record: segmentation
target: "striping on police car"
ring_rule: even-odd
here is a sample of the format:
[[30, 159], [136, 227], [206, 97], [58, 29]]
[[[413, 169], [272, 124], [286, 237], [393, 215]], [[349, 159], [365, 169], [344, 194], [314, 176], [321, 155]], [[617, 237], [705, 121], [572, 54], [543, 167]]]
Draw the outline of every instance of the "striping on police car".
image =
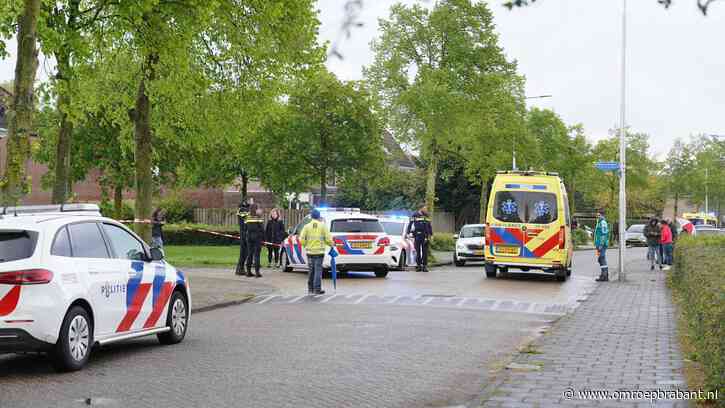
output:
[[17, 352], [48, 352], [57, 370], [65, 371], [79, 370], [88, 362], [93, 347], [142, 336], [156, 335], [162, 344], [180, 343], [184, 338], [189, 324], [191, 301], [188, 281], [184, 274], [163, 260], [163, 252], [157, 248], [151, 248], [121, 223], [101, 216], [97, 205], [85, 204], [10, 207], [2, 209], [0, 217], [0, 353]]

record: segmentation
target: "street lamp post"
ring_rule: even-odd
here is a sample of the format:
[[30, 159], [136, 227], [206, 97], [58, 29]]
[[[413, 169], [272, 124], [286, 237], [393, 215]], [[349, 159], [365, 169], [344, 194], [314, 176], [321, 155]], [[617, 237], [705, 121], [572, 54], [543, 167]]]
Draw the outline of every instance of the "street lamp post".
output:
[[627, 0], [623, 0], [622, 25], [622, 45], [621, 68], [621, 89], [620, 136], [620, 164], [619, 219], [619, 256], [618, 279], [622, 283], [625, 279], [625, 268], [624, 264], [625, 260], [626, 244], [625, 233], [626, 235], [626, 138], [625, 134], [626, 118], [626, 54]]

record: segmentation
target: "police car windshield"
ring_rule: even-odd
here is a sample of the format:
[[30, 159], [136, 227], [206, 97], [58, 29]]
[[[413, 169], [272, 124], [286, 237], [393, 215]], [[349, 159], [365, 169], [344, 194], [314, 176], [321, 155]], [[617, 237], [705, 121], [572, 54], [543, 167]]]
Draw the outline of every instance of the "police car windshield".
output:
[[379, 221], [375, 219], [349, 219], [343, 219], [333, 220], [331, 224], [331, 233], [341, 232], [348, 233], [380, 233], [384, 232], [383, 227]]
[[627, 232], [634, 233], [643, 233], [644, 229], [644, 225], [640, 224], [637, 224], [630, 226]]
[[0, 231], [0, 262], [7, 262], [24, 259], [31, 257], [36, 247], [38, 232], [24, 231]]
[[556, 221], [558, 217], [558, 210], [556, 194], [538, 192], [522, 191], [498, 191], [495, 197], [494, 217], [499, 221], [517, 223], [523, 223], [546, 224]]
[[470, 227], [466, 227], [462, 228], [460, 235], [461, 238], [468, 238], [483, 237], [484, 233], [484, 229], [483, 226], [468, 226]]
[[404, 225], [403, 223], [395, 222], [381, 222], [382, 225], [386, 234], [396, 236], [402, 236], [403, 234], [403, 229]]

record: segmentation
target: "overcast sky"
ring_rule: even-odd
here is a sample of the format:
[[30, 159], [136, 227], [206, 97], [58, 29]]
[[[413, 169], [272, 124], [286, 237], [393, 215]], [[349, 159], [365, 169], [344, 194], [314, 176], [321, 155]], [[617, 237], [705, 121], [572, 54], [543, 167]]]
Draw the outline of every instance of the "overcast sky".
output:
[[[653, 152], [663, 156], [676, 138], [696, 133], [725, 134], [725, 1], [713, 3], [708, 17], [701, 16], [695, 5], [696, 0], [674, 0], [674, 5], [667, 11], [654, 0], [629, 0], [628, 98], [627, 121], [633, 129], [651, 134]], [[561, 115], [568, 124], [583, 123], [591, 140], [606, 137], [609, 129], [617, 126], [619, 119], [621, 19], [621, 0], [540, 0], [530, 7], [509, 11], [501, 6], [502, 0], [490, 0], [502, 46], [509, 57], [518, 61], [520, 72], [526, 76], [526, 95], [552, 94], [552, 99], [529, 100], [529, 104], [553, 109]], [[363, 0], [364, 6], [360, 19], [365, 26], [354, 30], [352, 37], [338, 43], [345, 60], [331, 59], [327, 64], [341, 79], [360, 79], [362, 67], [373, 62], [369, 44], [377, 34], [377, 19], [387, 17], [389, 7], [396, 2], [389, 0]], [[318, 0], [321, 24], [320, 35], [322, 41], [335, 41], [339, 36], [345, 0]], [[0, 62], [0, 81], [12, 79], [15, 60], [12, 56]], [[39, 77], [46, 78], [52, 69], [49, 63], [41, 61]], [[13, 55], [15, 43], [8, 44]], [[416, 0], [429, 5], [432, 1]], [[403, 0], [410, 5], [415, 0]]]
[[[628, 18], [628, 79], [627, 122], [634, 130], [650, 133], [653, 153], [664, 155], [677, 137], [687, 137], [693, 133], [725, 133], [725, 2], [714, 2], [707, 17], [702, 16], [696, 8], [696, 0], [674, 0], [674, 5], [667, 11], [654, 0], [630, 0]], [[621, 0], [539, 0], [531, 7], [510, 11], [501, 6], [502, 0], [490, 0], [502, 46], [509, 57], [518, 61], [520, 72], [526, 76], [526, 91], [529, 96], [552, 94], [551, 99], [529, 100], [529, 104], [556, 110], [568, 124], [583, 123], [590, 138], [596, 140], [607, 136], [609, 129], [618, 126], [620, 100]], [[345, 60], [329, 60], [328, 67], [344, 80], [361, 78], [361, 67], [373, 62], [368, 43], [376, 36], [378, 18], [386, 18], [392, 0], [365, 0], [361, 19], [366, 26], [356, 30], [352, 38], [339, 44]], [[321, 23], [321, 38], [332, 41], [337, 37], [343, 12], [342, 0], [318, 0]]]

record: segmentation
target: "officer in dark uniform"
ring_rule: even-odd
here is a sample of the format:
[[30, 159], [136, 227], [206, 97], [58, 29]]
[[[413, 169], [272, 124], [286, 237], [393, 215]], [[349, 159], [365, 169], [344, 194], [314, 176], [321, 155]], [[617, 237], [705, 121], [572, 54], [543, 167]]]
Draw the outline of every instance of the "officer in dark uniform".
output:
[[413, 235], [416, 254], [416, 271], [428, 272], [427, 265], [428, 260], [429, 242], [432, 235], [432, 227], [428, 215], [427, 209], [425, 206], [413, 214], [407, 230], [406, 235]]
[[265, 237], [265, 233], [264, 220], [262, 216], [262, 210], [258, 208], [256, 204], [250, 206], [250, 214], [247, 218], [246, 222], [247, 230], [247, 242], [248, 254], [246, 266], [246, 276], [250, 277], [254, 276], [251, 271], [254, 266], [256, 277], [262, 277], [260, 270], [260, 256], [262, 247]]
[[237, 275], [244, 275], [244, 268], [248, 255], [247, 241], [246, 239], [247, 233], [246, 220], [249, 215], [249, 207], [253, 202], [253, 198], [243, 199], [240, 203], [237, 214], [240, 232], [240, 254], [235, 273]]

